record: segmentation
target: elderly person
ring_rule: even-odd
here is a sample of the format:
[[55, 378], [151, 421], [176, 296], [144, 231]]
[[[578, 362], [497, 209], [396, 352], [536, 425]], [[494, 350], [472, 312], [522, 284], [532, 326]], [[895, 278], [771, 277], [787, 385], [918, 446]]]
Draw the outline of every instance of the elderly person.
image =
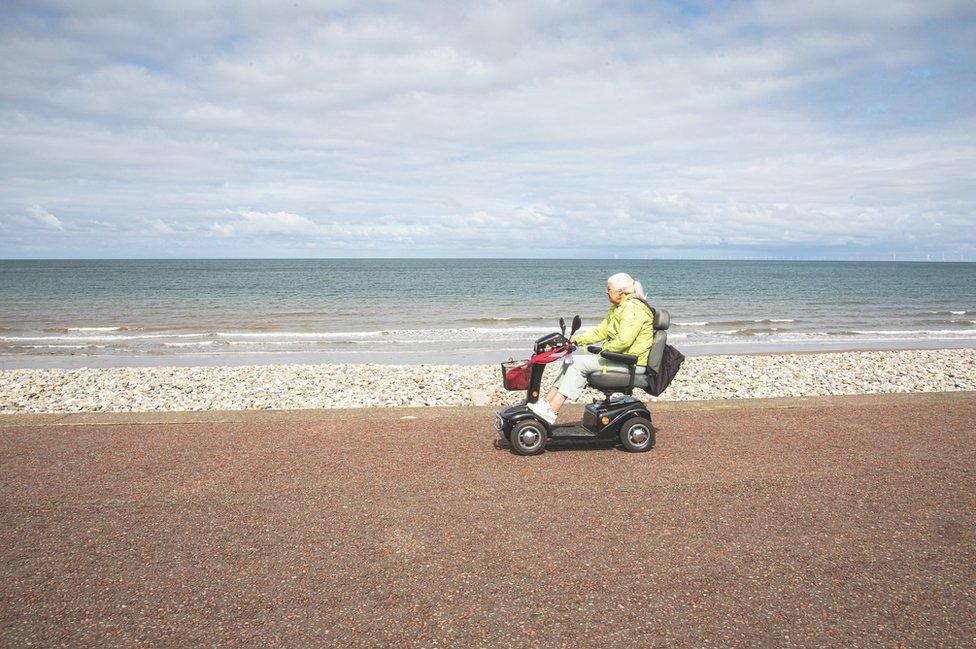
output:
[[[608, 278], [607, 295], [612, 305], [603, 321], [593, 329], [573, 336], [571, 340], [583, 350], [588, 345], [603, 341], [603, 350], [637, 356], [637, 373], [644, 373], [654, 334], [653, 323], [654, 315], [645, 302], [646, 298], [642, 285], [626, 273], [618, 273]], [[551, 424], [555, 422], [559, 410], [567, 399], [578, 399], [586, 386], [588, 374], [618, 372], [629, 374], [629, 367], [622, 363], [606, 359], [598, 355], [584, 353], [573, 357], [572, 362], [563, 364], [555, 383], [544, 399], [527, 405], [531, 410]]]

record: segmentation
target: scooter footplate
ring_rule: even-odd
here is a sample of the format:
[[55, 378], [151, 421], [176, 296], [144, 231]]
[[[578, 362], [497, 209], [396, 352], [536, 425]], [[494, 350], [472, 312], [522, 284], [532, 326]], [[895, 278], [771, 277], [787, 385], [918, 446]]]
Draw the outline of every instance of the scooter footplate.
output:
[[579, 424], [567, 424], [554, 426], [551, 434], [552, 439], [595, 439], [601, 437], [600, 434]]

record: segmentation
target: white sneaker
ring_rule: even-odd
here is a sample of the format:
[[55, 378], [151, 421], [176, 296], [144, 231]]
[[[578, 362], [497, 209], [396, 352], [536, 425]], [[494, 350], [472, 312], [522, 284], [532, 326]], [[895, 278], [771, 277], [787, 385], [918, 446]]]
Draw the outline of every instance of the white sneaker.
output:
[[556, 421], [557, 415], [552, 409], [551, 404], [545, 399], [540, 399], [534, 403], [527, 403], [527, 407], [534, 413], [549, 424], [552, 425]]

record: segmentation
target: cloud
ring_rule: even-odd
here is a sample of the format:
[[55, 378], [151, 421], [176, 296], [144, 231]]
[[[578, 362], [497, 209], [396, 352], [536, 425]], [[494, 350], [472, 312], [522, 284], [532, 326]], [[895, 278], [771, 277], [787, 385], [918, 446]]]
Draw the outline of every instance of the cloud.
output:
[[63, 232], [65, 228], [61, 221], [53, 214], [39, 205], [34, 204], [25, 209], [28, 215], [34, 224], [48, 230], [62, 231]]
[[[149, 255], [158, 235], [167, 235], [167, 254], [273, 255], [313, 241], [322, 254], [360, 250], [386, 254], [531, 254], [540, 249], [567, 256], [615, 254], [621, 237], [638, 252], [667, 248], [694, 256], [788, 246], [799, 254], [826, 246], [849, 246], [853, 256], [889, 246], [912, 252], [920, 240], [935, 250], [975, 256], [976, 206], [976, 114], [971, 70], [976, 59], [976, 11], [969, 2], [762, 1], [699, 7], [663, 3], [628, 9], [588, 2], [452, 3], [290, 3], [284, 8], [261, 3], [99, 4], [54, 3], [57, 12], [18, 5], [0, 21], [0, 210], [13, 215], [41, 196], [71, 208], [71, 232], [98, 221], [115, 225], [110, 238], [117, 250]], [[99, 250], [108, 228], [94, 225], [71, 245]], [[12, 236], [0, 243], [0, 256], [19, 254]]]
[[240, 218], [233, 221], [213, 224], [212, 231], [224, 236], [243, 235], [277, 235], [310, 237], [321, 236], [328, 231], [321, 225], [304, 216], [285, 212], [278, 212], [270, 213], [242, 210], [227, 212]]
[[167, 235], [176, 234], [177, 232], [176, 228], [160, 219], [154, 219], [147, 222], [152, 231], [158, 234]]

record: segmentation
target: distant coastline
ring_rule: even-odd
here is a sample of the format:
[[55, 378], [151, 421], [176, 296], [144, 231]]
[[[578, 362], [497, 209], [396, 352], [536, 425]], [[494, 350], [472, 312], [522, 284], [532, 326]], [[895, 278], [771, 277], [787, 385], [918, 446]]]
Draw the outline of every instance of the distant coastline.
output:
[[[222, 262], [249, 261], [380, 261], [403, 260], [438, 261], [539, 261], [540, 257], [483, 256], [456, 257], [434, 256], [421, 256], [407, 257], [399, 256], [375, 257], [352, 256], [342, 257], [333, 256], [323, 257], [242, 257], [238, 256], [218, 257], [35, 257], [0, 257], [0, 264], [7, 262]], [[546, 256], [546, 260], [553, 261], [673, 262], [747, 262], [829, 263], [870, 264], [882, 263], [901, 264], [954, 263], [963, 264], [976, 263], [975, 259], [914, 259], [882, 258], [866, 259], [862, 256], [857, 259], [829, 258], [803, 258], [796, 256], [732, 257], [621, 257], [611, 258], [595, 256], [553, 257]]]

